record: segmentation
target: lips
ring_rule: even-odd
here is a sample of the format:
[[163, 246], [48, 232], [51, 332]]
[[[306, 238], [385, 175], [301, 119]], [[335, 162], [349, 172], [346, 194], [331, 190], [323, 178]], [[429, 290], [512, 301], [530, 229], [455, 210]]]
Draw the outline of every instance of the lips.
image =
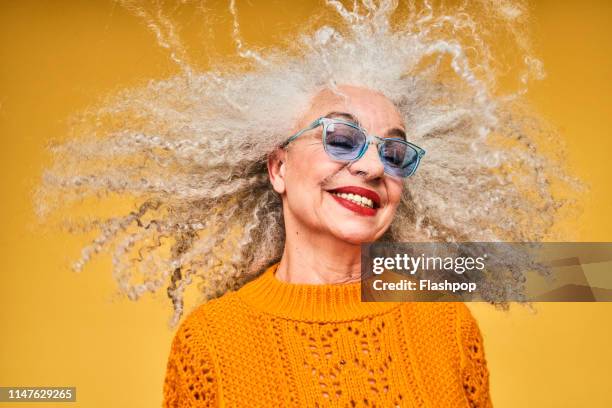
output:
[[354, 186], [345, 186], [328, 191], [332, 193], [337, 193], [354, 194], [362, 196], [372, 200], [374, 209], [376, 209], [380, 207], [381, 200], [379, 195], [375, 192], [371, 190], [360, 187]]
[[[374, 191], [359, 187], [353, 186], [348, 186], [335, 189], [328, 191], [333, 199], [342, 206], [360, 216], [371, 217], [376, 215], [380, 206], [380, 197]], [[354, 199], [354, 195], [364, 197], [361, 199]], [[367, 201], [364, 206], [364, 200]]]

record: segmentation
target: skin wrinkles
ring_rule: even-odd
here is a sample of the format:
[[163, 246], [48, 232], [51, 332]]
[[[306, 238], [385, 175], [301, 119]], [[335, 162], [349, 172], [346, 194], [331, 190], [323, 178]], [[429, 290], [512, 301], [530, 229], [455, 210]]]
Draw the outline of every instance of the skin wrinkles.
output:
[[[360, 277], [360, 244], [377, 240], [390, 226], [401, 197], [403, 180], [386, 175], [375, 145], [370, 145], [363, 157], [352, 163], [337, 162], [330, 158], [324, 150], [321, 138], [322, 128], [317, 127], [296, 139], [284, 149], [277, 149], [268, 159], [268, 172], [273, 189], [281, 195], [286, 235], [285, 247], [276, 275], [279, 280], [291, 283], [344, 283], [358, 281]], [[338, 86], [339, 95], [326, 88], [313, 97], [309, 109], [297, 120], [294, 128], [295, 132], [307, 126], [320, 116], [337, 117], [360, 124], [368, 133], [385, 137], [405, 137], [405, 127], [401, 116], [394, 104], [380, 93], [366, 88], [347, 85]], [[334, 198], [329, 190], [347, 186], [356, 186], [375, 191], [382, 200], [374, 216], [364, 216], [342, 206]]]

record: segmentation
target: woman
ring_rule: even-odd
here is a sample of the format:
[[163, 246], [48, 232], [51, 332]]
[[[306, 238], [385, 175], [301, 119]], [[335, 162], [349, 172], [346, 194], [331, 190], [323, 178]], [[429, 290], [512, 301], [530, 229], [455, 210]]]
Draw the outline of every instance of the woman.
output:
[[[435, 9], [428, 3], [401, 8], [393, 1], [355, 3], [351, 9], [329, 0], [335, 23], [286, 41], [288, 47], [259, 52], [247, 49], [240, 38], [236, 4], [230, 1], [237, 51], [246, 63], [222, 62], [205, 72], [197, 72], [190, 64], [169, 20], [128, 3], [148, 24], [182, 70], [177, 76], [120, 92], [78, 118], [73, 128], [76, 137], [52, 147], [55, 163], [46, 171], [36, 199], [42, 216], [55, 206], [90, 196], [118, 195], [138, 202], [137, 210], [116, 214], [124, 206], [102, 206], [103, 215], [65, 224], [71, 231], [101, 231], [74, 266], [79, 271], [96, 253], [112, 250], [114, 275], [122, 293], [132, 299], [164, 289], [173, 302], [173, 326], [183, 315], [185, 294], [195, 279], [201, 304], [182, 322], [172, 343], [164, 389], [164, 406], [378, 406], [481, 407], [490, 405], [487, 371], [479, 328], [465, 305], [449, 303], [361, 303], [359, 294], [360, 244], [378, 240], [424, 242], [483, 241], [539, 241], [548, 234], [564, 202], [552, 193], [551, 182], [568, 180], [558, 166], [538, 152], [541, 126], [527, 115], [521, 97], [529, 80], [540, 76], [540, 63], [530, 54], [521, 28], [527, 20], [524, 4], [480, 2], [472, 14], [464, 5]], [[519, 88], [506, 95], [497, 88], [498, 73], [506, 72], [487, 44], [492, 40], [479, 27], [493, 27], [503, 40], [503, 57], [524, 62], [518, 69]], [[499, 303], [499, 293], [522, 292], [520, 270], [485, 284], [484, 299]]]
[[[298, 120], [294, 131], [307, 130], [269, 156], [268, 169], [271, 184], [281, 198], [286, 236], [282, 258], [261, 276], [241, 288], [198, 307], [181, 325], [174, 340], [168, 364], [164, 390], [164, 406], [238, 406], [251, 407], [380, 406], [485, 407], [491, 405], [488, 386], [488, 374], [478, 327], [467, 308], [462, 303], [361, 303], [360, 298], [360, 243], [377, 241], [390, 226], [402, 195], [403, 181], [396, 172], [401, 168], [392, 156], [381, 156], [374, 146], [369, 146], [360, 159], [341, 162], [337, 156], [345, 151], [350, 136], [357, 132], [344, 121], [359, 123], [369, 134], [380, 135], [388, 139], [385, 152], [395, 149], [397, 156], [402, 145], [397, 139], [406, 139], [403, 117], [392, 102], [379, 92], [360, 87], [340, 86], [334, 91], [324, 89], [315, 95], [308, 110]], [[416, 170], [419, 154], [403, 149], [404, 163], [410, 169], [404, 176]], [[321, 126], [307, 126], [322, 117], [330, 119], [323, 141]]]

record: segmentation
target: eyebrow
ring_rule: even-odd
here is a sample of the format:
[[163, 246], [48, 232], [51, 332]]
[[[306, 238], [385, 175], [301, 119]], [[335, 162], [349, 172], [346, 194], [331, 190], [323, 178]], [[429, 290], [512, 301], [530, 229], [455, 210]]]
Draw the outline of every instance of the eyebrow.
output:
[[341, 112], [333, 111], [324, 116], [324, 117], [329, 118], [340, 117], [356, 124], [360, 126], [361, 126], [360, 122], [359, 121], [355, 116], [351, 114], [346, 112]]
[[405, 141], [407, 141], [407, 137], [405, 131], [400, 128], [392, 128], [386, 132], [385, 136], [395, 138], [400, 138], [404, 140]]
[[[351, 113], [345, 112], [332, 111], [323, 117], [330, 118], [339, 117], [345, 119], [358, 125], [361, 127], [359, 120], [353, 115]], [[407, 142], [406, 132], [402, 129], [397, 127], [395, 127], [388, 130], [385, 134], [386, 137], [400, 138]]]

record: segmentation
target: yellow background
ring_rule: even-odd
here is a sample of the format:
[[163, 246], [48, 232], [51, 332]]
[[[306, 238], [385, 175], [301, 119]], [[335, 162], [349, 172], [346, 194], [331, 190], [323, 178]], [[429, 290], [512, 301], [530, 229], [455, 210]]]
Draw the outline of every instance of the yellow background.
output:
[[[43, 234], [26, 226], [33, 220], [28, 193], [44, 165], [43, 141], [66, 132], [65, 117], [112, 90], [142, 83], [148, 78], [162, 78], [177, 70], [140, 20], [110, 1], [19, 1], [0, 4], [0, 114], [2, 199], [0, 203], [2, 278], [0, 286], [0, 386], [76, 386], [78, 403], [65, 406], [94, 407], [159, 407], [166, 360], [172, 333], [166, 326], [171, 306], [163, 294], [137, 303], [113, 298], [114, 288], [107, 257], [95, 261], [81, 274], [72, 273], [66, 265], [77, 256], [84, 240], [57, 233]], [[532, 3], [535, 48], [543, 60], [549, 77], [532, 88], [530, 96], [538, 110], [562, 130], [569, 149], [568, 166], [591, 185], [591, 192], [584, 200], [584, 214], [573, 222], [582, 241], [612, 241], [612, 190], [610, 186], [612, 142], [610, 135], [610, 63], [612, 22], [611, 1], [539, 1]], [[471, 305], [483, 332], [490, 371], [493, 402], [498, 407], [612, 407], [612, 394], [609, 387], [612, 376], [612, 304], [537, 304], [537, 314], [515, 305], [507, 314], [483, 304]], [[266, 25], [283, 32], [316, 6], [315, 2], [238, 1], [246, 42], [262, 45], [273, 35]], [[216, 39], [222, 51], [230, 47], [228, 13], [220, 10], [214, 25], [220, 29]], [[176, 16], [193, 28], [201, 22], [185, 14]], [[225, 2], [212, 2], [210, 7], [226, 7]], [[49, 406], [44, 403], [19, 406]]]

